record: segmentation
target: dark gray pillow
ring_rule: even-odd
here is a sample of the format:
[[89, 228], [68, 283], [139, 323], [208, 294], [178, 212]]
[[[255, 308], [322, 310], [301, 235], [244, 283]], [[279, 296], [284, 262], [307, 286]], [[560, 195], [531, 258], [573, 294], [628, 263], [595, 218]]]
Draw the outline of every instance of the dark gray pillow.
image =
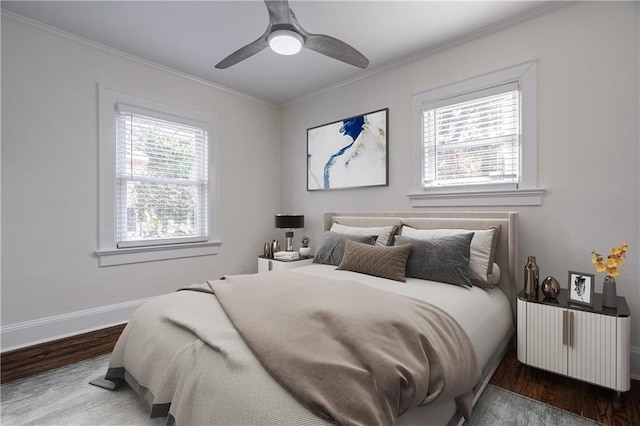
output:
[[374, 245], [376, 241], [377, 236], [361, 236], [342, 234], [330, 231], [326, 231], [322, 238], [320, 246], [317, 251], [314, 258], [313, 263], [335, 265], [333, 266], [338, 266], [342, 260], [344, 253], [345, 239], [370, 245]]
[[412, 247], [407, 245], [401, 246], [391, 246], [369, 245], [347, 240], [345, 243], [345, 250], [343, 258], [337, 269], [351, 271], [366, 274], [398, 281], [405, 282], [405, 270], [408, 257]]
[[472, 287], [469, 270], [470, 245], [474, 232], [436, 238], [428, 240], [418, 240], [403, 236], [395, 236], [395, 245], [411, 244], [413, 247], [407, 261], [406, 276], [411, 277], [447, 283], [468, 287]]

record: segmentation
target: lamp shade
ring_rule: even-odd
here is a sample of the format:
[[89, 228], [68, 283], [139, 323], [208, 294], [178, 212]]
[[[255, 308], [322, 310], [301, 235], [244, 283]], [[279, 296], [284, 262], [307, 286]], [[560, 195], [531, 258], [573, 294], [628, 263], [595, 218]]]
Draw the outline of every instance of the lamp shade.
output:
[[304, 215], [293, 215], [279, 214], [275, 216], [275, 228], [293, 229], [298, 228], [304, 228]]

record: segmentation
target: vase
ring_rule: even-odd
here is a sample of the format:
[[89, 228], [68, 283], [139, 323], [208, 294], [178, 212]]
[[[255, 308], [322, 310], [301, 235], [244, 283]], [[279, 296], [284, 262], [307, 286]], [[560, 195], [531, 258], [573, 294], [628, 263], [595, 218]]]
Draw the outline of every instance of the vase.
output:
[[560, 286], [558, 281], [552, 276], [547, 276], [543, 281], [541, 285], [543, 294], [544, 294], [545, 298], [552, 299], [556, 299], [560, 292]]
[[310, 256], [311, 251], [310, 247], [301, 247], [299, 250], [299, 254], [302, 256], [306, 257]]
[[524, 269], [524, 293], [525, 297], [530, 298], [537, 298], [538, 294], [539, 284], [539, 269], [534, 256], [529, 256], [528, 261]]
[[615, 278], [607, 275], [604, 280], [603, 287], [602, 306], [608, 308], [617, 308], [617, 298], [616, 283]]
[[271, 244], [272, 244], [272, 254], [271, 258], [276, 253], [280, 251], [280, 245], [279, 241], [274, 239]]

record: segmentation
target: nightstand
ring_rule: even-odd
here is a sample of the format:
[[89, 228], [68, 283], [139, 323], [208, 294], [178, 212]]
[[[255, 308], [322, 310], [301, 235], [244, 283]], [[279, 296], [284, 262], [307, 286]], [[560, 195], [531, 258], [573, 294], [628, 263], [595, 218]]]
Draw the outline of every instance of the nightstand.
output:
[[309, 265], [313, 263], [313, 257], [301, 257], [295, 260], [280, 260], [258, 256], [258, 273], [274, 270], [282, 270], [294, 268]]
[[630, 312], [625, 297], [617, 297], [617, 309], [602, 307], [602, 294], [594, 294], [594, 304], [593, 308], [570, 304], [568, 300], [568, 290], [562, 289], [557, 299], [546, 299], [541, 293], [535, 298], [526, 298], [522, 290], [518, 296], [517, 303], [517, 356], [519, 361], [527, 365], [612, 389], [617, 392], [614, 398], [614, 407], [619, 406], [620, 393], [630, 390]]

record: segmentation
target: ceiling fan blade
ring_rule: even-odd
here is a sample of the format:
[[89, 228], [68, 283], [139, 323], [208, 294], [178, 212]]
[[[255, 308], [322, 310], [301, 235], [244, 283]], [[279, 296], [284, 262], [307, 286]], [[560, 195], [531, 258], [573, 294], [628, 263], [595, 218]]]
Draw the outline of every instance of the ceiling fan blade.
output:
[[270, 25], [285, 24], [290, 23], [290, 9], [289, 4], [287, 0], [264, 0], [269, 13]]
[[304, 47], [330, 57], [363, 69], [367, 68], [369, 64], [369, 60], [356, 49], [342, 41], [330, 36], [319, 34], [305, 34], [306, 36]]
[[285, 24], [290, 22], [290, 12], [287, 0], [264, 0], [269, 14], [269, 24], [262, 36], [253, 42], [239, 49], [228, 56], [218, 63], [214, 68], [225, 69], [242, 61], [260, 52], [268, 46], [268, 35], [273, 30], [273, 26], [279, 24]]
[[225, 58], [216, 65], [215, 64], [215, 68], [221, 69], [225, 69], [254, 55], [258, 53], [267, 47], [268, 47], [268, 43], [264, 35], [258, 39], [251, 43], [239, 49]]

